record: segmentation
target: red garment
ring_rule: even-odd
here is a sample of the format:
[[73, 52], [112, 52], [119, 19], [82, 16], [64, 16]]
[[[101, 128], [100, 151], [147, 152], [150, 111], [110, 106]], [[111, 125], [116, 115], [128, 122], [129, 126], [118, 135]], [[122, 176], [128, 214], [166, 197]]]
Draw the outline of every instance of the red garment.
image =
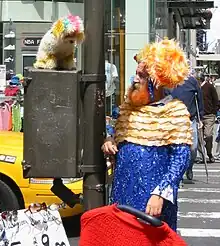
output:
[[118, 209], [115, 205], [111, 205], [91, 210], [83, 214], [81, 218], [81, 233], [79, 246], [187, 246], [186, 242], [165, 223], [159, 227], [154, 227], [150, 225], [140, 222], [133, 216]]
[[15, 87], [12, 86], [10, 86], [6, 88], [5, 91], [5, 96], [16, 96], [19, 92], [20, 90], [18, 86], [13, 86]]

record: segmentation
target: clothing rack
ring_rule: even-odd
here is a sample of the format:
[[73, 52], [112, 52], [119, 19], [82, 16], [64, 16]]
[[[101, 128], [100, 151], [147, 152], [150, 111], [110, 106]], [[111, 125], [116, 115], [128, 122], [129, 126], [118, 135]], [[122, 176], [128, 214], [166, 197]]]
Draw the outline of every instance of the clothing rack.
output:
[[16, 132], [23, 131], [23, 96], [19, 94], [15, 96], [6, 96], [2, 94], [0, 94], [0, 108], [1, 112], [0, 123], [0, 130], [7, 131], [14, 131]]
[[2, 103], [6, 101], [17, 100], [15, 101], [22, 102], [24, 99], [22, 95], [12, 96], [6, 96], [3, 94], [1, 95], [0, 96], [0, 103]]

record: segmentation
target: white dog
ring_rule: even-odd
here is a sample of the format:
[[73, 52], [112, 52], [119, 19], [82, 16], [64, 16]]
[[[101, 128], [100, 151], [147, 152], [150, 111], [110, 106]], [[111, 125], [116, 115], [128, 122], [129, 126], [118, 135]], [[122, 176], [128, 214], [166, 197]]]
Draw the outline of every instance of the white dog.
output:
[[71, 70], [75, 68], [74, 55], [75, 49], [77, 44], [83, 42], [84, 38], [84, 27], [82, 19], [78, 16], [68, 15], [69, 16], [58, 19], [47, 32], [43, 37], [40, 43], [37, 55], [36, 62], [34, 63], [34, 67], [40, 69], [58, 69]]

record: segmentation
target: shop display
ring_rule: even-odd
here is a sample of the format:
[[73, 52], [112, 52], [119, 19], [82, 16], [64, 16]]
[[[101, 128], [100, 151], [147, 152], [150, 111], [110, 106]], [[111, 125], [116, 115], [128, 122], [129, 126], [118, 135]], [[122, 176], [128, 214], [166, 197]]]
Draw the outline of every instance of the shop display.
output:
[[84, 39], [84, 28], [82, 19], [78, 16], [74, 16], [70, 14], [66, 17], [64, 17], [57, 20], [43, 37], [41, 40], [38, 51], [36, 63], [34, 63], [34, 67], [36, 68], [49, 69], [53, 69], [58, 68], [70, 70], [76, 68], [76, 64], [74, 63], [74, 59], [75, 45], [81, 43]]
[[23, 108], [23, 101], [19, 99], [16, 99], [16, 97], [1, 97], [0, 95], [0, 99], [2, 102], [0, 101], [0, 131], [13, 131], [20, 132], [22, 128]]
[[11, 31], [3, 37], [7, 38], [15, 38], [15, 32]]
[[69, 246], [69, 242], [64, 229], [60, 215], [58, 211], [61, 208], [65, 208], [65, 204], [53, 204], [48, 206], [44, 203], [40, 204], [32, 204], [26, 209], [16, 211], [5, 211], [0, 214], [0, 246], [13, 246], [17, 245], [28, 246], [36, 246], [40, 245], [49, 246]]
[[7, 80], [9, 84], [0, 95], [0, 131], [12, 131], [19, 132], [22, 130], [23, 110], [23, 85], [22, 87], [23, 76], [19, 74], [15, 75], [11, 75], [9, 79], [11, 80]]
[[14, 27], [14, 25], [11, 19], [10, 19], [9, 23], [8, 23], [6, 28], [5, 29], [6, 34], [4, 36], [4, 63], [6, 66], [8, 71], [10, 68], [11, 70], [15, 70], [15, 62], [16, 44], [16, 33]]
[[3, 49], [6, 50], [15, 50], [15, 45], [11, 45], [11, 44], [7, 46]]
[[13, 62], [14, 60], [14, 59], [12, 55], [9, 55], [9, 57], [5, 58], [4, 62], [7, 63]]

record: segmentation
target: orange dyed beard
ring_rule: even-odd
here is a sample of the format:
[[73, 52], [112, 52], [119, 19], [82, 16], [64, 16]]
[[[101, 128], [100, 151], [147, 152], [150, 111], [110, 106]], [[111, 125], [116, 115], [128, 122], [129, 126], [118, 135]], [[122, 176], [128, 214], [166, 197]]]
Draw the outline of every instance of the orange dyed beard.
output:
[[135, 106], [139, 106], [146, 105], [150, 103], [150, 96], [148, 90], [147, 83], [141, 84], [139, 82], [138, 87], [131, 86], [128, 93], [128, 97], [131, 104]]
[[132, 105], [138, 107], [150, 104], [151, 103], [161, 100], [164, 97], [162, 88], [157, 88], [159, 89], [154, 88], [154, 100], [152, 101], [150, 100], [150, 96], [148, 88], [148, 83], [146, 82], [144, 83], [138, 83], [137, 87], [136, 85], [135, 87], [134, 85], [129, 88], [128, 95], [129, 100]]

